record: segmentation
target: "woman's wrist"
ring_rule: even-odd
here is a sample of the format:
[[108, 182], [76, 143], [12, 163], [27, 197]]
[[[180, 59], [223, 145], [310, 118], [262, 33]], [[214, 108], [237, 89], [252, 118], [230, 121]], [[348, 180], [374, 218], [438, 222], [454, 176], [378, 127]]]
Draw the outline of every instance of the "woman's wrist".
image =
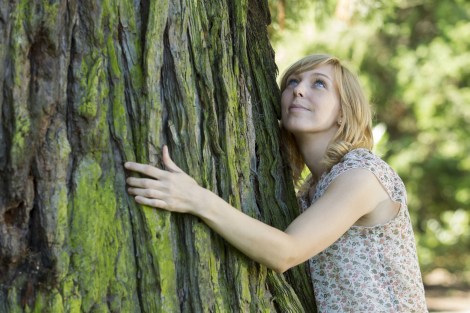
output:
[[201, 213], [202, 215], [206, 209], [206, 207], [205, 203], [211, 192], [208, 190], [198, 185], [195, 185], [189, 192], [191, 200], [191, 204], [189, 208], [187, 213], [200, 217], [201, 217]]
[[190, 213], [206, 221], [212, 219], [212, 214], [214, 209], [217, 205], [218, 200], [222, 200], [215, 194], [211, 191], [202, 187], [198, 186], [195, 191], [193, 199], [194, 199], [194, 205]]

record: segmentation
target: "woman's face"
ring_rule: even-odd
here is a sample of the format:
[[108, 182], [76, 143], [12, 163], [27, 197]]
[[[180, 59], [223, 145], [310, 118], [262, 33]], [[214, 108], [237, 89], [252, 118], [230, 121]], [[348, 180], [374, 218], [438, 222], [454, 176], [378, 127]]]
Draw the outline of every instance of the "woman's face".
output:
[[312, 133], [320, 133], [335, 134], [338, 129], [338, 121], [340, 117], [340, 102], [336, 84], [332, 65], [321, 65], [311, 70], [301, 73], [292, 75], [287, 78], [286, 87], [282, 93], [281, 104], [282, 113], [281, 117], [283, 127], [296, 136], [298, 135]]

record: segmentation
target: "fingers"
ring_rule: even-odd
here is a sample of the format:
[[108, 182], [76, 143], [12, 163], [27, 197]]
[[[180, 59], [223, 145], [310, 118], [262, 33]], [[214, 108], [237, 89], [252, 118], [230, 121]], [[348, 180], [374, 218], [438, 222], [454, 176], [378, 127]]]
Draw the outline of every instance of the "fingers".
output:
[[150, 189], [134, 188], [130, 187], [132, 188], [128, 188], [129, 195], [130, 194], [136, 196], [140, 196], [148, 198], [157, 199], [163, 199], [163, 198], [165, 194], [159, 191], [154, 189]]
[[[158, 179], [163, 178], [166, 172], [162, 170], [150, 165], [133, 162], [126, 162], [124, 165], [126, 169], [144, 174], [144, 175], [152, 177]], [[171, 172], [185, 172], [179, 168], [173, 161], [170, 156], [168, 148], [165, 144], [163, 147], [163, 162], [167, 170]]]
[[160, 181], [151, 179], [144, 178], [140, 178], [130, 177], [126, 179], [127, 184], [133, 187], [137, 187], [147, 189], [158, 189], [162, 187], [162, 183]]
[[174, 163], [169, 154], [168, 148], [165, 144], [163, 148], [163, 155], [162, 159], [166, 170], [159, 169], [153, 166], [134, 162], [126, 162], [124, 165], [126, 169], [148, 176], [148, 178], [144, 178], [130, 177], [125, 180], [129, 187], [127, 192], [134, 197], [136, 202], [140, 204], [172, 211], [185, 212], [189, 210], [185, 206], [188, 201], [184, 196], [186, 194], [184, 190], [192, 187], [197, 184], [193, 179], [186, 174]]
[[166, 172], [162, 170], [150, 165], [137, 163], [133, 162], [126, 162], [124, 165], [126, 169], [144, 174], [144, 175], [158, 179], [164, 177]]
[[128, 193], [134, 196], [134, 198], [137, 203], [157, 208], [168, 209], [168, 204], [162, 199], [165, 194], [157, 190], [151, 189], [132, 188], [128, 188]]
[[167, 205], [165, 201], [157, 199], [151, 199], [140, 196], [136, 196], [135, 199], [136, 202], [140, 204], [149, 206], [163, 209], [167, 209]]
[[169, 154], [168, 148], [165, 144], [163, 147], [163, 162], [165, 166], [169, 171], [174, 172], [184, 172], [174, 163]]

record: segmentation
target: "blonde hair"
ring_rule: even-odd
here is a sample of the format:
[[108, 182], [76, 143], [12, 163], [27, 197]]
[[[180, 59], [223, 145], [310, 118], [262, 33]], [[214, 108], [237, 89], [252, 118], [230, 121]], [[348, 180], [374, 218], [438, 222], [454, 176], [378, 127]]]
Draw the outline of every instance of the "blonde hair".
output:
[[[291, 65], [283, 75], [280, 82], [280, 88], [282, 93], [286, 87], [287, 79], [292, 75], [308, 71], [323, 65], [333, 65], [334, 79], [335, 80], [340, 101], [340, 114], [342, 122], [332, 141], [328, 147], [321, 165], [328, 171], [341, 160], [346, 153], [357, 148], [365, 148], [370, 150], [373, 146], [372, 125], [372, 115], [370, 106], [359, 83], [358, 77], [342, 64], [339, 59], [333, 56], [322, 54], [313, 54], [303, 58]], [[281, 122], [281, 134], [287, 156], [290, 163], [295, 184], [299, 187], [302, 172], [305, 166], [305, 164], [295, 140], [294, 136], [283, 127]], [[311, 180], [315, 181], [319, 178], [310, 177]]]

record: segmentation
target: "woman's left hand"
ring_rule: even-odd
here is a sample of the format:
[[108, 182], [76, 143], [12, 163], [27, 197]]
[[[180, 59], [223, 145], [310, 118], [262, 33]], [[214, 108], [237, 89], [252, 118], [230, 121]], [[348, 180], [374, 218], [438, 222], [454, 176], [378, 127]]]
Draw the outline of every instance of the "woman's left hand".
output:
[[195, 180], [179, 168], [170, 158], [167, 146], [163, 146], [163, 160], [166, 170], [163, 170], [150, 165], [143, 164], [132, 162], [125, 162], [125, 169], [141, 173], [149, 178], [143, 178], [129, 177], [126, 181], [129, 186], [128, 193], [135, 196], [135, 201], [141, 204], [180, 213], [196, 213], [197, 208], [200, 203], [201, 195], [204, 193], [205, 189], [199, 186]]

